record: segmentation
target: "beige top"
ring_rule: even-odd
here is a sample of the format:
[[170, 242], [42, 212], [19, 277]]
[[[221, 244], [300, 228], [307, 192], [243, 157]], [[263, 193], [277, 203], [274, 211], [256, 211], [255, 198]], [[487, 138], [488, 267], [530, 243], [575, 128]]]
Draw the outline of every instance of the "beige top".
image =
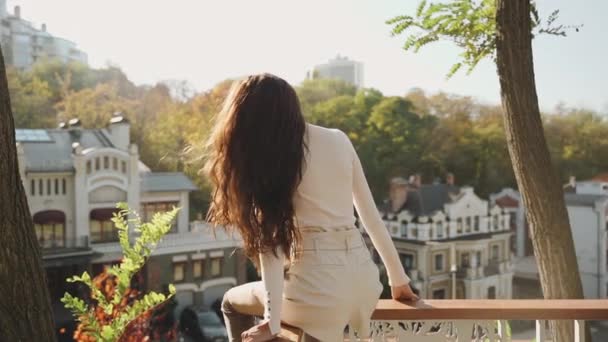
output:
[[[391, 238], [379, 214], [364, 174], [360, 161], [348, 136], [339, 130], [306, 124], [306, 141], [308, 145], [308, 153], [302, 179], [294, 198], [297, 227], [323, 227], [328, 228], [354, 225], [356, 219], [353, 210], [353, 203], [366, 230], [386, 267], [390, 285], [397, 286], [409, 283], [409, 279], [405, 273]], [[264, 317], [270, 321], [271, 333], [277, 333], [280, 329], [281, 307], [284, 286], [283, 267], [286, 258], [280, 253], [278, 258], [271, 253], [261, 255], [261, 276], [266, 289], [266, 296]]]

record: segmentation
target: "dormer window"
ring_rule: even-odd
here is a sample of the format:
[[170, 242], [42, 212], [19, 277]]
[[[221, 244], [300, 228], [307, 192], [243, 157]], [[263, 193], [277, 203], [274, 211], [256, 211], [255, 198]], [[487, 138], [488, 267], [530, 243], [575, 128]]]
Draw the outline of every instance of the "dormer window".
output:
[[436, 221], [436, 230], [437, 238], [443, 238], [444, 236], [444, 230], [443, 223], [442, 221], [438, 221], [437, 223]]

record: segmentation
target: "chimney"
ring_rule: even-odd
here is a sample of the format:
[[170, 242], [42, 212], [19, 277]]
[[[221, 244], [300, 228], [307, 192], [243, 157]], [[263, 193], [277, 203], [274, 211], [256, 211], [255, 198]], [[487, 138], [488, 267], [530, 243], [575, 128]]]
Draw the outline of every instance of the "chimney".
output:
[[127, 118], [120, 112], [116, 112], [111, 119], [108, 129], [112, 143], [118, 148], [127, 151], [129, 147], [130, 143], [130, 124]]
[[421, 175], [420, 174], [416, 174], [415, 176], [414, 174], [414, 185], [419, 188], [421, 187], [422, 183]]
[[448, 173], [446, 176], [446, 184], [451, 186], [455, 185], [455, 177], [453, 173]]
[[43, 23], [41, 26], [41, 30], [42, 32], [46, 32], [47, 31], [47, 27], [46, 23]]
[[396, 177], [391, 180], [390, 185], [389, 193], [391, 210], [392, 212], [396, 212], [401, 209], [407, 200], [408, 182], [404, 179], [400, 177]]
[[80, 119], [77, 118], [73, 118], [68, 121], [69, 128], [81, 128], [81, 123]]
[[20, 5], [19, 7], [18, 5], [14, 7], [14, 16], [18, 18], [22, 18], [21, 17]]

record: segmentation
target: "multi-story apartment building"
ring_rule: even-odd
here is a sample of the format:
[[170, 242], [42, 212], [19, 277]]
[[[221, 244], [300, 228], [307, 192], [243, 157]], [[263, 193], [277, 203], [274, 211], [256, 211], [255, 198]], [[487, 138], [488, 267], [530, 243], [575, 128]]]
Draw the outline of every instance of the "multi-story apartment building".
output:
[[351, 60], [346, 57], [343, 57], [339, 55], [325, 63], [317, 65], [307, 72], [307, 79], [325, 78], [330, 79], [338, 79], [351, 84], [359, 88], [363, 88], [363, 63]]
[[114, 116], [106, 129], [83, 129], [76, 118], [56, 129], [16, 129], [16, 137], [20, 171], [39, 243], [42, 248], [44, 264], [58, 322], [67, 315], [58, 301], [65, 291], [77, 291], [64, 280], [69, 276], [87, 271], [95, 274], [101, 272], [105, 266], [119, 262], [122, 254], [111, 218], [116, 211], [116, 202], [126, 202], [133, 209], [139, 212], [144, 221], [148, 221], [156, 212], [167, 211], [175, 207], [181, 208], [171, 230], [159, 245], [141, 273], [139, 286], [149, 290], [163, 291], [170, 282], [176, 286], [179, 308], [192, 304], [209, 305], [220, 298], [227, 289], [245, 280], [245, 262], [233, 252], [239, 242], [219, 232], [215, 237], [203, 221], [189, 222], [189, 193], [197, 188], [184, 174], [177, 172], [153, 172], [139, 160], [138, 146], [130, 143], [130, 123], [121, 116]]
[[410, 181], [400, 178], [392, 179], [390, 187], [390, 197], [385, 208], [381, 209], [384, 221], [392, 237], [403, 264], [412, 281], [412, 285], [419, 290], [424, 298], [465, 298], [470, 299], [493, 298], [512, 298], [512, 272], [510, 246], [509, 215], [497, 206], [489, 206], [487, 201], [479, 198], [470, 187], [457, 187], [454, 183], [454, 177], [449, 175], [446, 184], [421, 184], [419, 175], [412, 177]]
[[6, 0], [0, 0], [0, 41], [5, 59], [5, 63], [19, 68], [28, 68], [37, 61], [41, 59], [57, 59], [63, 62], [77, 61], [86, 64], [87, 62], [87, 57], [86, 53], [78, 49], [75, 43], [66, 39], [54, 36], [47, 32], [47, 28], [46, 24], [42, 24], [40, 29], [34, 27], [32, 23], [22, 18], [20, 6], [15, 6], [13, 14], [9, 14], [6, 8]]

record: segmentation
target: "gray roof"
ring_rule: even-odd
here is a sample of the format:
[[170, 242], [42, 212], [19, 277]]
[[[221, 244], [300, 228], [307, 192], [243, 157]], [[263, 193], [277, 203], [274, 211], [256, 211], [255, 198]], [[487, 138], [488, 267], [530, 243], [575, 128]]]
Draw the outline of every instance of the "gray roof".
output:
[[599, 201], [604, 201], [608, 200], [608, 196], [604, 195], [584, 194], [569, 193], [565, 193], [565, 200], [567, 205], [576, 206], [587, 206], [591, 207], [595, 206], [595, 203]]
[[[83, 149], [92, 148], [113, 147], [111, 142], [102, 129], [80, 129], [76, 130], [62, 129], [47, 129], [45, 130], [28, 130], [27, 134], [23, 134], [26, 130], [17, 130], [17, 142], [22, 145], [24, 150], [26, 163], [26, 170], [32, 172], [54, 172], [73, 171], [72, 146], [73, 142], [79, 142]], [[31, 139], [30, 136], [43, 136], [45, 131], [47, 139]]]
[[142, 183], [141, 184], [141, 192], [181, 191], [194, 191], [199, 189], [194, 184], [187, 176], [180, 172], [150, 172], [148, 173], [142, 173], [141, 176]]
[[436, 211], [444, 209], [444, 205], [453, 202], [456, 197], [460, 194], [460, 188], [456, 186], [445, 184], [425, 184], [418, 188], [408, 190], [406, 201], [402, 209], [397, 211], [406, 210], [415, 216], [426, 216], [431, 214]]

